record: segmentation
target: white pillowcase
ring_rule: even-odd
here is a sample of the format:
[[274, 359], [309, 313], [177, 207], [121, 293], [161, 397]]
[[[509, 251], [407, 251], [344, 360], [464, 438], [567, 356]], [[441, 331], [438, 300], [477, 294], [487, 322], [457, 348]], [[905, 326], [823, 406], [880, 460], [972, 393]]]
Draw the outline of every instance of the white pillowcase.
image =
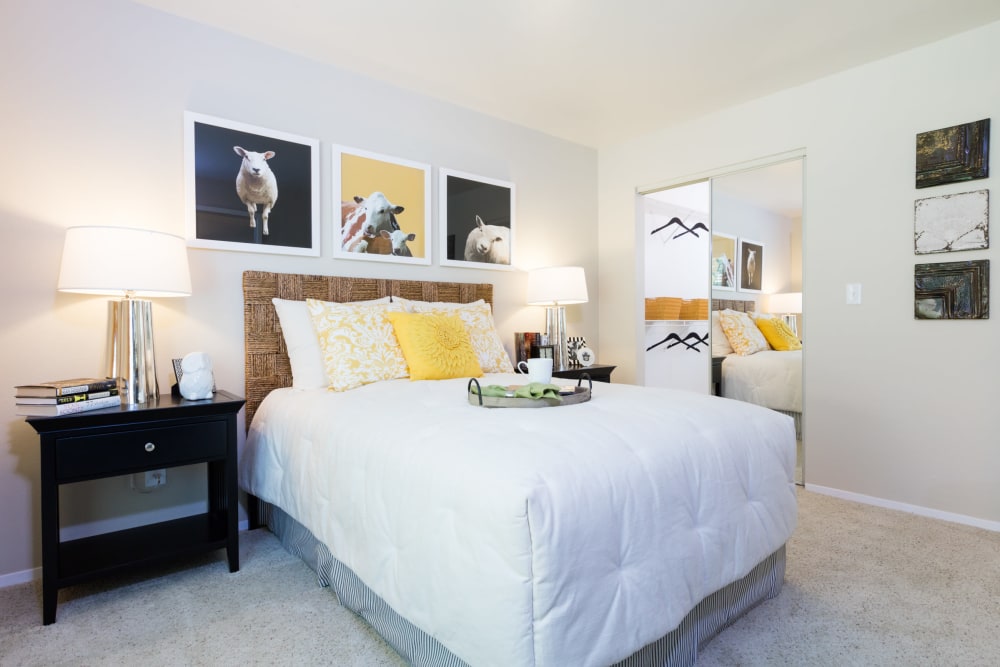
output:
[[[272, 302], [276, 309], [290, 362], [293, 380], [292, 387], [300, 389], [326, 388], [329, 384], [322, 352], [312, 318], [305, 301], [272, 298]], [[391, 302], [391, 296], [369, 301], [355, 302], [343, 305], [369, 305]]]
[[728, 310], [721, 311], [720, 320], [722, 328], [733, 349], [738, 355], [747, 356], [757, 352], [769, 350], [770, 346], [752, 318], [746, 313]]
[[408, 377], [407, 362], [394, 331], [393, 323], [385, 315], [390, 311], [402, 312], [402, 306], [397, 303], [359, 305], [355, 302], [343, 304], [307, 298], [306, 305], [312, 317], [323, 359], [330, 391], [343, 391], [380, 381]]
[[733, 353], [734, 351], [721, 325], [719, 311], [712, 311], [711, 315], [712, 331], [711, 329], [712, 357], [726, 356]]

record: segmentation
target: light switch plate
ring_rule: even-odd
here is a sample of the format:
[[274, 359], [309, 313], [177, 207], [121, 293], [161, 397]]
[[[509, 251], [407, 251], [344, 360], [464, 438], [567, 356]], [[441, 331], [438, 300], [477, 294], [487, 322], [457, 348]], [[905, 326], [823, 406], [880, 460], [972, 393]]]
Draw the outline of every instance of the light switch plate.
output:
[[862, 303], [862, 285], [859, 283], [852, 283], [846, 285], [846, 303], [849, 305], [857, 305]]

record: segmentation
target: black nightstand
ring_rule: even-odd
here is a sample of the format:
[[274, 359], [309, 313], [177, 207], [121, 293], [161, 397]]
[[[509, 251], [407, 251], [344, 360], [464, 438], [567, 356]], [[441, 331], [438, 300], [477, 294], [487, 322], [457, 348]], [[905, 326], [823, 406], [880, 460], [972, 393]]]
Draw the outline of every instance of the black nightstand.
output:
[[[58, 589], [138, 566], [226, 547], [230, 572], [239, 570], [237, 476], [237, 434], [236, 417], [245, 400], [221, 390], [211, 399], [192, 401], [168, 395], [142, 405], [116, 407], [57, 417], [30, 417], [26, 421], [41, 435], [41, 473], [43, 576], [43, 623], [55, 623]], [[59, 533], [59, 486], [63, 484], [196, 463], [208, 464], [208, 511], [203, 514], [62, 542]]]
[[611, 375], [616, 366], [614, 365], [604, 365], [594, 364], [588, 367], [580, 366], [576, 366], [561, 370], [555, 370], [551, 373], [554, 378], [573, 379], [579, 379], [583, 373], [588, 373], [593, 381], [611, 383]]
[[718, 357], [712, 357], [712, 394], [716, 396], [721, 396], [722, 366], [725, 357], [720, 356]]

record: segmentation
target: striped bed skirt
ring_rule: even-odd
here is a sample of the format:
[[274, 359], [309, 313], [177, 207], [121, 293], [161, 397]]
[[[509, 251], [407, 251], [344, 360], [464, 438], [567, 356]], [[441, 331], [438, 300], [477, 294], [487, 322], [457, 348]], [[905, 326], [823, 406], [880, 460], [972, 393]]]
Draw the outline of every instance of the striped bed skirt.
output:
[[775, 410], [775, 411], [793, 418], [794, 422], [796, 437], [797, 441], [802, 439], [802, 413], [782, 410]]
[[[346, 566], [333, 557], [328, 548], [314, 537], [310, 531], [275, 506], [262, 503], [260, 516], [289, 552], [297, 556], [316, 572], [319, 584], [334, 591], [341, 604], [360, 616], [411, 665], [422, 667], [470, 667], [435, 639], [407, 621], [375, 594]], [[706, 597], [685, 617], [677, 628], [618, 663], [614, 667], [667, 667], [695, 665], [699, 649], [760, 602], [777, 596], [783, 584], [785, 569], [785, 545], [759, 563], [743, 578]]]

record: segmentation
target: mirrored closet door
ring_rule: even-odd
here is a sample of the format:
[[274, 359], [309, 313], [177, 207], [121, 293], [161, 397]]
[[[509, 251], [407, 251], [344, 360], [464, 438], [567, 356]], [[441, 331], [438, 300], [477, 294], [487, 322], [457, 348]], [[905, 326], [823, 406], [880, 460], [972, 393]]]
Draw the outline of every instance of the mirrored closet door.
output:
[[[802, 349], [783, 349], [805, 344], [806, 330], [802, 307], [803, 157], [797, 157], [714, 176], [703, 180], [643, 193], [638, 199], [643, 228], [644, 357], [641, 366], [643, 384], [717, 394], [763, 405], [794, 417], [799, 441], [796, 481], [804, 480], [804, 449], [801, 435], [802, 413]], [[720, 313], [722, 309], [746, 312], [753, 318], [777, 318], [784, 324], [783, 338], [754, 354], [735, 354], [723, 331]], [[764, 364], [775, 379], [765, 384], [759, 375]]]

